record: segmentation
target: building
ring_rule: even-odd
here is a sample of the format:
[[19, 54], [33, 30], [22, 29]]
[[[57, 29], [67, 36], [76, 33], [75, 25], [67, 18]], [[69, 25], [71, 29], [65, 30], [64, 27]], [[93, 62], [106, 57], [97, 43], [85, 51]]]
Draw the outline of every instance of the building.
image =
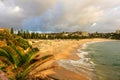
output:
[[119, 34], [120, 34], [120, 30], [116, 30], [116, 33]]
[[82, 36], [89, 36], [89, 32], [82, 32]]

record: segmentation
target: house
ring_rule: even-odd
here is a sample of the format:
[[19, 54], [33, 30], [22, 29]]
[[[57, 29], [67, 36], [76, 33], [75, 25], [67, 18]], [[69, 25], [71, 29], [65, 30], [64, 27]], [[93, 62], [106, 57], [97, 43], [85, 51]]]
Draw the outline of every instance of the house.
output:
[[82, 36], [89, 36], [89, 32], [82, 32]]
[[120, 34], [120, 30], [116, 30], [116, 33], [119, 34]]

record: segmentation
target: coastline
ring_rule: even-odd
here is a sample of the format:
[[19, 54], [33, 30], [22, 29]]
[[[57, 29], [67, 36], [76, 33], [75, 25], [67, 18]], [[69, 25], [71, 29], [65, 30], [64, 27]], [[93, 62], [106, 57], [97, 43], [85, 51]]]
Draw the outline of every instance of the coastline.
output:
[[[72, 79], [77, 80], [89, 80], [88, 74], [81, 74], [83, 73], [79, 74], [77, 73], [72, 71], [72, 70], [66, 68], [61, 65], [60, 66], [60, 61], [63, 60], [71, 60], [75, 61], [80, 59], [80, 58], [77, 54], [77, 49], [79, 49], [79, 50], [84, 47], [85, 47], [86, 44], [97, 42], [110, 41], [112, 40], [104, 39], [85, 39], [81, 40], [57, 40], [45, 41], [41, 41], [41, 40], [34, 44], [34, 47], [39, 47], [40, 51], [40, 53], [44, 53], [44, 55], [49, 54], [47, 53], [52, 54], [55, 56], [54, 60], [50, 61], [52, 63], [48, 65], [52, 65], [57, 64], [58, 67], [54, 69], [47, 71], [49, 72], [44, 72], [44, 74], [49, 74], [50, 76], [60, 80], [74, 80]], [[42, 50], [40, 46], [45, 47], [45, 45], [47, 50], [43, 49]], [[40, 45], [38, 44], [43, 43]], [[43, 44], [44, 42], [44, 46]], [[48, 50], [49, 49], [51, 50]]]

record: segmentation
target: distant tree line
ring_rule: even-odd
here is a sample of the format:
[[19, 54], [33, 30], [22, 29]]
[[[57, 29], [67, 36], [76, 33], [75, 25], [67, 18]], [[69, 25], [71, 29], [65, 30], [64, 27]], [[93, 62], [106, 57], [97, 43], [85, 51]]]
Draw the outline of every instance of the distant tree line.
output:
[[17, 35], [20, 36], [25, 39], [84, 39], [88, 38], [86, 39], [91, 38], [99, 38], [114, 39], [120, 39], [120, 33], [115, 32], [107, 33], [99, 33], [97, 32], [91, 33], [78, 31], [74, 32], [67, 32], [53, 33], [41, 33], [33, 32], [29, 32], [29, 30], [23, 31], [25, 30], [17, 30], [19, 31], [15, 34], [14, 30], [15, 29], [11, 28], [11, 34]]

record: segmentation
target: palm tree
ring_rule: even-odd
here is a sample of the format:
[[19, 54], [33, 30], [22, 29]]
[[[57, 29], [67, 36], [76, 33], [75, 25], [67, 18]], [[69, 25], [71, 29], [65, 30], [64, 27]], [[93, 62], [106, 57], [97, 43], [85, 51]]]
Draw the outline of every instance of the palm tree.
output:
[[[48, 61], [52, 59], [53, 59], [53, 55], [47, 55], [38, 59], [34, 59], [39, 55], [35, 54], [39, 51], [38, 48], [32, 48], [32, 46], [25, 40], [24, 39], [17, 36], [14, 36], [10, 34], [9, 30], [5, 30], [4, 33], [5, 31], [5, 37], [6, 45], [1, 46], [0, 44], [0, 69], [5, 72], [6, 72], [6, 73], [9, 78], [9, 79], [16, 80], [36, 80], [36, 76], [37, 74], [41, 74], [43, 70], [44, 71], [50, 69], [55, 67], [56, 66], [51, 66], [43, 69], [39, 67]], [[42, 76], [38, 76], [38, 78], [42, 79]], [[23, 50], [28, 50], [27, 52]], [[45, 76], [45, 77], [49, 78], [46, 76]]]
[[16, 47], [16, 46], [12, 44], [13, 45], [5, 46], [0, 47], [0, 55], [1, 59], [0, 57], [1, 61], [5, 64], [4, 68], [5, 67], [6, 70], [7, 68], [7, 73], [12, 80], [28, 80], [32, 79], [33, 80], [35, 79], [35, 75], [40, 72], [48, 69], [54, 68], [56, 66], [52, 66], [48, 68], [46, 68], [42, 70], [34, 71], [35, 69], [44, 63], [48, 61], [53, 58], [53, 55], [48, 55], [41, 58], [35, 61], [35, 55], [39, 50], [37, 48], [33, 48], [26, 53], [25, 53], [18, 48], [20, 47]]

